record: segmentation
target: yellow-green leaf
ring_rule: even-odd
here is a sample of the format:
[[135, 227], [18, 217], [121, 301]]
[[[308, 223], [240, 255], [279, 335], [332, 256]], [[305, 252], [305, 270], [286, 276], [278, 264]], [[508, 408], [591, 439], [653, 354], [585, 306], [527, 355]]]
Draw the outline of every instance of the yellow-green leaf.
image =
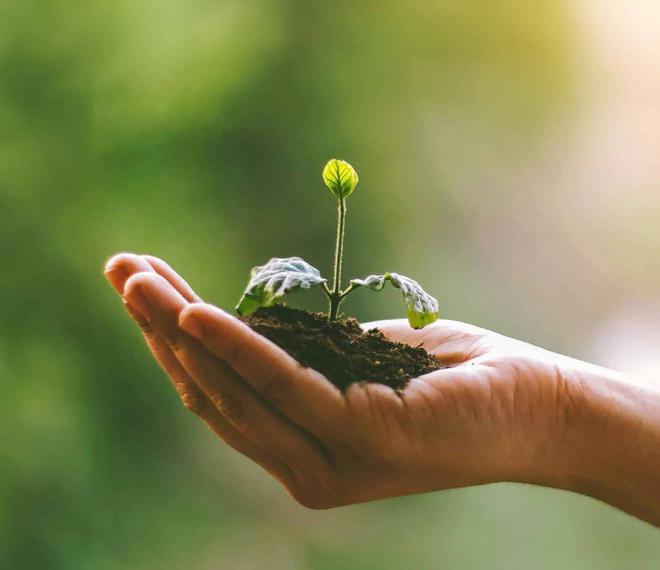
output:
[[358, 183], [359, 179], [356, 171], [348, 162], [337, 159], [332, 159], [326, 165], [322, 174], [324, 182], [334, 195], [341, 198], [345, 198], [353, 192]]

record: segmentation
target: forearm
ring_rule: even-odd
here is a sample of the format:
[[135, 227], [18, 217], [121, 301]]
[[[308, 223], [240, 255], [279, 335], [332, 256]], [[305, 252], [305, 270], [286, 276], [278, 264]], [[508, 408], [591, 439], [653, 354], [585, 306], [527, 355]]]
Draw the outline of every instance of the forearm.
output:
[[567, 379], [572, 391], [572, 408], [569, 412], [570, 423], [567, 433], [566, 451], [561, 486], [596, 498], [660, 527], [660, 393], [634, 384], [621, 375], [598, 367], [579, 363], [570, 367]]

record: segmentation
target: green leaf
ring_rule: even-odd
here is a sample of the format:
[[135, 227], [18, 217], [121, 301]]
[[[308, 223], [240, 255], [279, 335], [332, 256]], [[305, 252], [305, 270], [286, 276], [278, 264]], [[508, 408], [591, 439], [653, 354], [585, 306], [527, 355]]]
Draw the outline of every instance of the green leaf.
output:
[[354, 190], [358, 183], [359, 179], [357, 174], [353, 167], [348, 162], [338, 159], [332, 159], [326, 165], [322, 174], [323, 179], [326, 185], [336, 197], [347, 198]]
[[350, 282], [353, 287], [363, 286], [376, 291], [382, 290], [386, 281], [390, 281], [395, 287], [401, 289], [407, 308], [407, 317], [410, 324], [413, 328], [420, 329], [437, 320], [438, 316], [438, 303], [436, 299], [424, 291], [417, 281], [405, 276], [389, 272], [382, 275], [371, 275], [363, 279], [354, 279]]
[[286, 294], [318, 285], [327, 280], [322, 278], [319, 271], [299, 257], [273, 258], [264, 265], [252, 268], [251, 277], [245, 291], [236, 308], [237, 312], [241, 315], [247, 315], [262, 307], [268, 307], [274, 305]]

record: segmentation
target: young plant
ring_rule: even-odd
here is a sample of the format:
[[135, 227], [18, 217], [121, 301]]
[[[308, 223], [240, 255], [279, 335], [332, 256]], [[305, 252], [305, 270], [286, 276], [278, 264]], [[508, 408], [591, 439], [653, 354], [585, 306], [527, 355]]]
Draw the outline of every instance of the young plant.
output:
[[422, 328], [438, 319], [438, 304], [435, 298], [426, 293], [416, 281], [408, 277], [392, 272], [387, 272], [381, 275], [371, 275], [363, 279], [352, 279], [346, 288], [342, 289], [342, 265], [347, 199], [355, 189], [358, 183], [358, 175], [350, 164], [342, 160], [333, 159], [328, 162], [323, 171], [323, 180], [337, 200], [338, 212], [333, 282], [331, 287], [317, 269], [299, 257], [281, 258], [273, 258], [264, 265], [253, 268], [250, 280], [236, 310], [241, 315], [247, 315], [262, 307], [272, 306], [279, 302], [286, 294], [320, 285], [329, 300], [328, 320], [338, 319], [341, 304], [348, 295], [360, 287], [366, 287], [375, 291], [380, 291], [388, 280], [394, 287], [401, 289], [406, 306], [406, 312], [409, 323], [414, 328]]

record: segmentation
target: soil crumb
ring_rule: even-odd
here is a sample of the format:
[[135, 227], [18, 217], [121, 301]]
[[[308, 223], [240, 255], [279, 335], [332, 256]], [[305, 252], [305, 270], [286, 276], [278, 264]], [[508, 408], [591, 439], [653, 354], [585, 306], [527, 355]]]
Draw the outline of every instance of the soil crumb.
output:
[[444, 367], [443, 363], [424, 349], [390, 341], [376, 329], [364, 332], [355, 318], [343, 318], [329, 323], [324, 313], [313, 313], [280, 305], [267, 308], [261, 308], [251, 315], [242, 318], [249, 326], [281, 347], [302, 364], [319, 371], [340, 389], [344, 390], [353, 382], [368, 382], [385, 384], [398, 391], [403, 390], [410, 379]]

